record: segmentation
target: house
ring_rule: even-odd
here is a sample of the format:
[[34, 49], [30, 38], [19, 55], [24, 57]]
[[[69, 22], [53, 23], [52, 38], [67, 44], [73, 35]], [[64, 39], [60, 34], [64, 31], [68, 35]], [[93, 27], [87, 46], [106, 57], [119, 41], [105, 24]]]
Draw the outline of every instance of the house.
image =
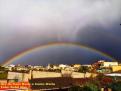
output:
[[74, 64], [73, 67], [76, 68], [80, 68], [82, 66], [79, 64]]
[[121, 70], [121, 65], [115, 65], [110, 68], [112, 68], [112, 72], [119, 71]]
[[118, 66], [118, 62], [109, 62], [103, 61], [101, 64], [101, 66], [106, 67], [114, 66]]
[[31, 78], [31, 74], [30, 74], [27, 72], [18, 72], [12, 71], [14, 72], [9, 71], [7, 74], [9, 75], [7, 76], [8, 82], [28, 82], [28, 78], [29, 80]]
[[66, 67], [70, 67], [69, 66], [64, 64], [60, 64], [59, 67], [61, 69], [65, 69]]

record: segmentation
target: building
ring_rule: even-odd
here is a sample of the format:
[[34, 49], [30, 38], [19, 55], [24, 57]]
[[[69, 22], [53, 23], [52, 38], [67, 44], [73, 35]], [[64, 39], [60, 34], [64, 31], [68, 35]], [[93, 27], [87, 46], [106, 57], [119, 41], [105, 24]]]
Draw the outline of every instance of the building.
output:
[[28, 82], [28, 78], [29, 80], [31, 78], [31, 74], [30, 73], [22, 72], [10, 72], [10, 70], [7, 74], [7, 78], [8, 82]]
[[80, 68], [82, 66], [79, 64], [74, 64], [73, 67], [76, 68]]
[[12, 68], [16, 66], [12, 64], [5, 67], [6, 68], [10, 71], [12, 71]]
[[59, 67], [61, 69], [65, 69], [66, 67], [70, 67], [69, 66], [64, 64], [60, 64]]
[[32, 78], [47, 78], [58, 77], [62, 77], [62, 74], [58, 72], [52, 72], [40, 71], [32, 71], [31, 75], [32, 73]]
[[73, 78], [88, 78], [93, 77], [93, 78], [97, 76], [97, 74], [95, 73], [87, 73], [89, 72], [83, 73], [77, 72], [73, 72], [71, 76]]
[[98, 69], [97, 68], [97, 72], [100, 73], [111, 73], [112, 72], [112, 68], [110, 67], [102, 67]]
[[121, 71], [121, 66], [117, 65], [110, 67], [112, 68], [112, 72]]
[[7, 83], [7, 79], [0, 79], [0, 84], [3, 83]]
[[114, 66], [118, 66], [118, 62], [112, 62], [100, 61], [101, 62], [101, 66], [106, 67]]

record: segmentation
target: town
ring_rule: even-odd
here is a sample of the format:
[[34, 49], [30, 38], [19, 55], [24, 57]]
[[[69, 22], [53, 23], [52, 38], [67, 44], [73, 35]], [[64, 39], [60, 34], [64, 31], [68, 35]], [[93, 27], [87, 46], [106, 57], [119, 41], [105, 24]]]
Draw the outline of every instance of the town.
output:
[[[10, 87], [7, 87], [9, 83], [9, 85], [15, 83], [12, 88], [12, 89], [16, 89], [15, 88], [16, 85], [20, 87], [16, 87], [17, 88], [21, 89], [21, 91], [49, 91], [47, 90], [57, 91], [61, 89], [61, 91], [120, 91], [121, 89], [120, 84], [121, 86], [121, 65], [119, 62], [115, 61], [109, 62], [105, 60], [100, 60], [92, 64], [73, 64], [69, 65], [63, 64], [48, 64], [47, 66], [43, 66], [39, 65], [38, 66], [26, 65], [19, 65], [21, 64], [16, 65], [10, 64], [12, 65], [4, 66], [0, 66], [0, 89], [4, 89], [6, 88], [8, 89]], [[18, 83], [22, 83], [25, 85], [18, 85]], [[86, 90], [86, 89], [90, 89], [91, 90]], [[114, 90], [116, 89], [120, 89], [118, 90]], [[15, 91], [19, 91], [17, 90], [15, 90]], [[75, 89], [77, 90], [72, 90]], [[116, 85], [116, 88], [115, 87]]]

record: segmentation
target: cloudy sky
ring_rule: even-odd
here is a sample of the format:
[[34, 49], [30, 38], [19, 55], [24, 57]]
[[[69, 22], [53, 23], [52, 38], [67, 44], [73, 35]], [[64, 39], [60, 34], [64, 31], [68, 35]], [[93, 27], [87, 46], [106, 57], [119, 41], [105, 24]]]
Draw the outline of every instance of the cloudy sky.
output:
[[[48, 43], [55, 42], [68, 42], [79, 43], [86, 46], [93, 48], [109, 55], [110, 55], [116, 59], [121, 60], [121, 25], [120, 27], [121, 19], [121, 0], [0, 0], [0, 63], [2, 63], [18, 54], [23, 51], [35, 46], [44, 45]], [[61, 59], [66, 60], [62, 54], [62, 53], [58, 55], [55, 56], [62, 56]], [[85, 57], [89, 54], [87, 50], [86, 51]], [[61, 50], [56, 48], [56, 52]], [[82, 54], [85, 51], [81, 51]], [[92, 56], [93, 58], [97, 56]], [[38, 59], [41, 60], [41, 58]], [[50, 58], [47, 59], [50, 60]], [[79, 53], [78, 51], [77, 54]], [[36, 59], [37, 61], [37, 56]], [[78, 60], [79, 62], [79, 57]]]

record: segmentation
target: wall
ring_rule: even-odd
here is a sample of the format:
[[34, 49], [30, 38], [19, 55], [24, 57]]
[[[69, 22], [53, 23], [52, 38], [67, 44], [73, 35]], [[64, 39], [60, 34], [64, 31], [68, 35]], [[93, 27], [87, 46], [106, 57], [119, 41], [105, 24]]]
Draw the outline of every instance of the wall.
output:
[[105, 62], [104, 61], [103, 66], [107, 67], [112, 66], [118, 66], [118, 62]]
[[113, 72], [118, 71], [120, 71], [121, 70], [121, 66], [112, 66], [112, 70]]
[[84, 74], [86, 73], [73, 72], [72, 74], [72, 78], [81, 78], [88, 77], [86, 78], [93, 77], [97, 76], [97, 74], [92, 73], [88, 73]]
[[19, 79], [20, 83], [22, 81], [28, 81], [29, 77], [29, 74], [25, 73], [13, 72], [8, 72], [8, 76], [7, 79]]
[[33, 78], [41, 78], [54, 77], [61, 77], [61, 73], [51, 72], [47, 72], [37, 71], [33, 71], [32, 74], [33, 74]]

